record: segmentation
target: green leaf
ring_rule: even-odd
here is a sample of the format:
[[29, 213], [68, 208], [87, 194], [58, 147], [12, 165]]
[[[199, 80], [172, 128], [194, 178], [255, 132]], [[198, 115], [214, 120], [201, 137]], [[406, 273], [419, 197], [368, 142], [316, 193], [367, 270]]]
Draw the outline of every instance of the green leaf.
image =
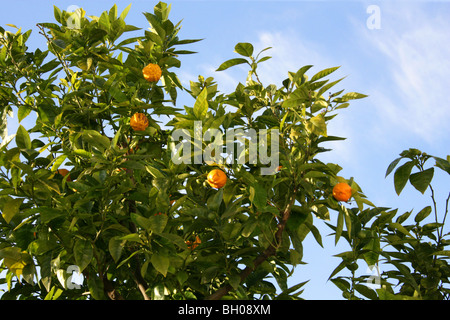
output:
[[366, 261], [367, 265], [371, 266], [376, 264], [378, 263], [380, 248], [380, 239], [376, 237], [373, 237], [364, 247], [364, 249], [370, 250], [368, 252], [364, 253], [364, 260]]
[[59, 156], [55, 159], [55, 160], [52, 166], [52, 171], [55, 172], [65, 160], [67, 157], [67, 155], [63, 154]]
[[88, 158], [88, 159], [92, 157], [92, 154], [86, 150], [82, 149], [77, 149], [73, 150], [74, 153], [75, 154], [82, 157], [87, 158]]
[[11, 199], [7, 201], [4, 205], [4, 207], [2, 215], [6, 222], [8, 223], [12, 220], [15, 215], [19, 213], [20, 205], [22, 204], [24, 199], [18, 198], [14, 198], [16, 199]]
[[241, 64], [247, 63], [249, 62], [245, 59], [241, 58], [235, 58], [226, 61], [220, 65], [218, 69], [215, 71], [222, 71], [227, 69], [233, 66]]
[[154, 178], [159, 179], [164, 179], [166, 178], [162, 172], [158, 169], [152, 166], [148, 165], [145, 168]]
[[356, 284], [354, 287], [357, 292], [358, 292], [367, 298], [371, 300], [378, 300], [378, 297], [376, 291], [370, 288], [365, 285], [361, 284]]
[[90, 275], [87, 281], [89, 291], [92, 297], [96, 300], [102, 300], [104, 297], [104, 289], [103, 280], [99, 278], [96, 274], [91, 274], [93, 275]]
[[403, 157], [400, 157], [391, 162], [387, 169], [385, 176], [386, 177], [388, 176], [397, 165], [402, 158]]
[[18, 121], [20, 122], [26, 117], [30, 114], [31, 110], [32, 110], [30, 106], [26, 105], [20, 105], [18, 109]]
[[222, 234], [223, 238], [227, 241], [234, 241], [237, 236], [241, 234], [241, 232], [242, 224], [237, 222], [233, 223], [229, 223], [225, 225], [222, 229]]
[[329, 277], [328, 280], [329, 280], [335, 275], [345, 268], [347, 263], [346, 261], [342, 261], [333, 271]]
[[154, 268], [165, 277], [167, 274], [168, 269], [170, 264], [170, 261], [168, 257], [159, 253], [154, 253], [151, 257], [151, 259], [150, 260]]
[[55, 20], [61, 23], [62, 23], [62, 18], [61, 20], [62, 15], [61, 10], [57, 7], [55, 5], [53, 6], [54, 8], [54, 14]]
[[253, 49], [254, 51], [253, 45], [249, 43], [238, 43], [235, 47], [235, 52], [243, 56], [250, 57], [253, 53]]
[[42, 206], [37, 208], [36, 207], [36, 211], [40, 213], [40, 215], [41, 223], [45, 224], [56, 218], [64, 216], [67, 214], [55, 208]]
[[344, 94], [342, 97], [334, 99], [334, 101], [339, 102], [345, 102], [351, 100], [357, 99], [361, 99], [367, 97], [367, 95], [355, 92], [351, 92]]
[[254, 183], [250, 188], [250, 194], [249, 199], [256, 207], [256, 208], [260, 210], [266, 207], [267, 199], [267, 192], [264, 187], [260, 184], [258, 183]]
[[167, 20], [171, 9], [171, 4], [167, 5], [167, 3], [159, 1], [154, 7], [154, 12], [155, 14], [160, 20], [165, 21]]
[[435, 255], [441, 255], [445, 256], [450, 257], [450, 250], [442, 250], [444, 251], [439, 251], [432, 253]]
[[122, 127], [119, 127], [119, 128], [111, 141], [111, 143], [110, 147], [113, 149], [117, 147], [117, 144], [121, 135], [121, 133]]
[[414, 219], [416, 223], [418, 223], [426, 218], [432, 211], [432, 210], [431, 206], [428, 206], [424, 208], [418, 213], [417, 214]]
[[326, 76], [330, 74], [340, 68], [341, 67], [331, 67], [333, 68], [328, 68], [321, 71], [320, 71], [313, 76], [310, 80], [310, 82], [313, 82]]
[[120, 236], [115, 236], [110, 239], [109, 242], [108, 248], [111, 255], [115, 262], [117, 263], [122, 253], [126, 240], [124, 240], [120, 239]]
[[318, 244], [322, 247], [323, 247], [322, 237], [319, 230], [318, 230], [316, 226], [313, 225], [313, 223], [307, 220], [306, 222], [305, 220], [305, 225], [306, 225], [313, 235], [313, 236]]
[[187, 272], [183, 271], [180, 271], [176, 273], [176, 277], [180, 285], [182, 285], [188, 280], [189, 276]]
[[130, 3], [122, 12], [119, 18], [122, 20], [125, 20], [126, 16], [127, 16], [132, 4]]
[[207, 93], [207, 88], [204, 88], [199, 95], [196, 100], [193, 109], [193, 111], [196, 117], [200, 120], [204, 118], [206, 116], [208, 108]]
[[411, 234], [405, 227], [398, 223], [392, 222], [388, 224], [390, 227], [396, 229], [402, 233], [413, 238], [413, 236]]
[[404, 265], [397, 261], [394, 260], [390, 262], [405, 276], [405, 282], [409, 284], [418, 292], [420, 292], [420, 290], [417, 284], [408, 267]]
[[237, 274], [233, 274], [229, 276], [229, 284], [233, 287], [234, 291], [235, 289], [236, 291], [239, 286], [241, 281], [241, 277]]
[[326, 92], [332, 87], [344, 79], [345, 78], [341, 78], [337, 80], [332, 82], [328, 83], [319, 89], [316, 96], [320, 97], [324, 93]]
[[98, 131], [92, 130], [84, 130], [82, 135], [84, 140], [93, 146], [98, 148], [99, 150], [103, 151], [108, 148], [109, 148], [111, 143], [108, 137], [104, 136], [100, 133]]
[[115, 100], [120, 103], [125, 102], [129, 100], [128, 96], [117, 86], [113, 84], [108, 90], [108, 91]]
[[221, 203], [222, 203], [223, 197], [223, 189], [221, 189], [216, 192], [216, 193], [212, 195], [208, 198], [207, 205], [208, 209], [213, 210], [211, 211], [216, 211], [218, 210]]
[[335, 244], [337, 244], [339, 240], [343, 230], [344, 220], [344, 212], [341, 210], [339, 210], [338, 215], [336, 230], [335, 235]]
[[410, 175], [409, 180], [412, 185], [419, 191], [423, 194], [425, 192], [429, 185], [433, 177], [434, 173], [434, 168], [430, 168], [423, 171], [418, 172]]
[[144, 15], [148, 21], [151, 25], [154, 30], [159, 36], [161, 40], [165, 39], [166, 35], [164, 28], [162, 26], [161, 19], [160, 19], [155, 15], [150, 13], [144, 12]]
[[414, 161], [408, 161], [397, 169], [394, 174], [394, 185], [396, 193], [399, 195], [405, 186], [408, 181], [412, 169], [414, 165]]
[[189, 248], [184, 240], [184, 239], [179, 236], [175, 234], [169, 233], [160, 233], [159, 236], [168, 240], [183, 250], [187, 250]]
[[118, 5], [114, 4], [109, 11], [109, 20], [112, 21], [116, 20], [117, 18], [117, 6]]
[[327, 136], [327, 127], [324, 116], [320, 114], [309, 119], [309, 120], [306, 125], [307, 130], [317, 135]]
[[309, 94], [307, 89], [303, 86], [301, 86], [293, 91], [290, 95], [288, 99], [287, 99], [282, 103], [283, 108], [295, 108], [301, 104], [302, 102], [310, 100], [309, 99]]
[[139, 226], [147, 231], [150, 231], [150, 227], [151, 223], [149, 218], [146, 218], [140, 215], [135, 213], [131, 213], [130, 216], [133, 222]]
[[87, 240], [81, 239], [77, 239], [74, 246], [73, 251], [76, 263], [80, 269], [81, 273], [90, 263], [93, 257], [93, 248], [91, 243]]
[[448, 156], [447, 155], [447, 160], [437, 157], [433, 157], [436, 161], [436, 167], [437, 167], [445, 171], [449, 174], [450, 174], [450, 162], [448, 159], [450, 159], [450, 156]]
[[21, 125], [19, 125], [16, 135], [16, 138], [15, 136], [17, 146], [21, 149], [31, 149], [31, 140], [28, 131]]
[[111, 26], [108, 13], [106, 11], [102, 13], [98, 21], [99, 27], [108, 32], [110, 31]]
[[163, 214], [157, 214], [159, 215], [151, 216], [149, 219], [149, 223], [148, 227], [151, 231], [159, 234], [163, 232], [167, 224], [168, 220], [168, 219], [167, 215]]
[[57, 114], [56, 111], [56, 107], [52, 105], [48, 104], [46, 105], [42, 105], [38, 107], [38, 110], [39, 120], [45, 123], [50, 126], [54, 124], [55, 122], [55, 118]]

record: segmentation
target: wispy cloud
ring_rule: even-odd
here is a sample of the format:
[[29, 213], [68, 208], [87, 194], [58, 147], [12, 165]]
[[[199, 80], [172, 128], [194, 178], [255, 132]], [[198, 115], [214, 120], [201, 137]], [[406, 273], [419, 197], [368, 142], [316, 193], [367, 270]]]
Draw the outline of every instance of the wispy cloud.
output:
[[[274, 83], [278, 85], [288, 76], [288, 71], [294, 72], [306, 65], [314, 65], [307, 73], [310, 78], [314, 73], [327, 68], [343, 65], [336, 72], [326, 78], [336, 80], [349, 74], [354, 72], [350, 64], [342, 65], [343, 61], [336, 55], [330, 54], [330, 49], [328, 44], [310, 40], [308, 37], [293, 29], [282, 32], [261, 32], [257, 43], [254, 45], [260, 49], [268, 47], [273, 47], [266, 53], [272, 57], [272, 59], [260, 65], [261, 80], [265, 83]], [[356, 136], [354, 127], [350, 123], [352, 122], [350, 114], [346, 112], [342, 112], [339, 116], [329, 123], [328, 130], [328, 134], [349, 138], [344, 142], [340, 141], [326, 144], [326, 147], [331, 148], [333, 152], [321, 154], [320, 158], [324, 161], [337, 161], [344, 164], [354, 161], [354, 156], [356, 148], [355, 141], [350, 138]], [[348, 83], [345, 79], [343, 84], [339, 84], [332, 91], [336, 91], [344, 89]]]
[[372, 89], [374, 94], [370, 97], [375, 103], [379, 114], [383, 119], [383, 126], [396, 126], [399, 132], [415, 136], [427, 143], [448, 139], [449, 133], [448, 124], [450, 120], [450, 96], [448, 91], [450, 87], [450, 21], [436, 10], [427, 10], [424, 5], [400, 2], [393, 5], [381, 5], [382, 30], [362, 30], [361, 35], [380, 60], [385, 62], [386, 81], [379, 81]]
[[[254, 55], [268, 47], [272, 47], [259, 57], [270, 56], [270, 60], [260, 63], [257, 70], [260, 79], [265, 85], [274, 84], [280, 87], [283, 80], [287, 78], [289, 71], [294, 72], [306, 65], [314, 65], [307, 73], [310, 78], [314, 73], [326, 68], [338, 66], [343, 62], [330, 53], [329, 47], [325, 44], [310, 40], [306, 35], [294, 29], [285, 28], [281, 31], [275, 31], [263, 30], [259, 32], [256, 41], [252, 42], [254, 46]], [[198, 66], [204, 76], [212, 76], [219, 85], [219, 91], [227, 93], [233, 91], [239, 82], [244, 83], [249, 69], [249, 65], [239, 65], [220, 72], [214, 72], [221, 62], [217, 62], [214, 66], [210, 61]], [[343, 162], [352, 161], [355, 147], [353, 141], [330, 143], [326, 146], [333, 149], [332, 155], [322, 154], [323, 161], [332, 161], [338, 159]], [[354, 127], [347, 125], [351, 121], [345, 113], [331, 122], [328, 130], [329, 134], [345, 137], [355, 136]], [[351, 66], [345, 65], [327, 78], [334, 80], [346, 76], [351, 72]], [[339, 84], [334, 91], [343, 89], [347, 84]]]

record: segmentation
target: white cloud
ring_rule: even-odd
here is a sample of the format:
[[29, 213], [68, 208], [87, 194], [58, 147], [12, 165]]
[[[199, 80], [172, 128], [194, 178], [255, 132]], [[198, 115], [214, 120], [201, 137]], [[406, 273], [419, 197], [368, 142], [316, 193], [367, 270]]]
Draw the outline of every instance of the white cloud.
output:
[[[292, 30], [285, 32], [261, 32], [258, 41], [254, 46], [260, 50], [267, 47], [273, 47], [265, 53], [273, 58], [265, 62], [260, 65], [260, 76], [263, 82], [268, 84], [273, 83], [280, 85], [283, 80], [287, 78], [289, 71], [295, 72], [305, 65], [314, 65], [307, 73], [310, 78], [318, 71], [331, 67], [339, 66], [342, 62], [340, 58], [329, 53], [330, 51], [326, 44], [322, 44], [308, 40], [298, 32]], [[330, 122], [327, 129], [329, 134], [347, 138], [347, 140], [328, 143], [322, 146], [333, 149], [331, 151], [320, 155], [321, 160], [327, 162], [338, 162], [344, 166], [355, 161], [354, 155], [356, 150], [355, 139], [351, 138], [356, 136], [355, 127], [351, 125], [352, 121], [351, 116], [348, 112], [342, 111], [339, 115]], [[332, 74], [327, 77], [327, 79], [336, 80], [349, 74], [353, 74], [352, 67], [350, 64], [346, 64]], [[346, 78], [330, 91], [337, 91], [343, 89], [348, 85]]]
[[[272, 47], [261, 54], [260, 57], [269, 56], [273, 58], [259, 64], [257, 71], [260, 79], [265, 85], [274, 84], [280, 87], [283, 80], [287, 78], [289, 71], [294, 72], [306, 65], [314, 65], [307, 73], [309, 77], [326, 68], [337, 66], [343, 61], [330, 54], [326, 44], [311, 41], [299, 32], [293, 29], [287, 30], [279, 31], [264, 31], [259, 32], [257, 40], [252, 43], [254, 47], [254, 56], [267, 47]], [[329, 143], [323, 146], [334, 150], [320, 155], [323, 161], [338, 162], [344, 165], [355, 161], [354, 156], [356, 147], [354, 139], [350, 138], [356, 136], [355, 128], [348, 124], [352, 122], [348, 113], [344, 111], [329, 124], [328, 130], [329, 134], [348, 138], [348, 140]], [[204, 76], [213, 76], [221, 92], [228, 93], [234, 91], [239, 82], [245, 83], [249, 69], [249, 65], [239, 65], [220, 72], [214, 72], [222, 61], [239, 56], [235, 54], [226, 58], [217, 58], [215, 63], [206, 62], [198, 66]], [[355, 72], [350, 72], [351, 66], [345, 65], [326, 78], [335, 80]], [[348, 85], [346, 78], [343, 84], [339, 84], [333, 89], [337, 91]]]
[[400, 133], [411, 134], [427, 143], [444, 140], [449, 135], [448, 124], [450, 120], [450, 96], [448, 92], [450, 85], [450, 27], [450, 21], [437, 13], [433, 14], [423, 6], [408, 3], [407, 5], [381, 6], [382, 29], [377, 31], [365, 29], [361, 34], [367, 42], [386, 63], [385, 69], [387, 82], [383, 81], [378, 82], [372, 89], [371, 99], [373, 100], [385, 127], [395, 125]]
[[266, 31], [260, 32], [258, 40], [255, 44], [255, 51], [259, 51], [270, 46], [272, 48], [265, 52], [261, 55], [267, 55], [272, 57], [269, 61], [259, 64], [260, 75], [262, 82], [268, 84], [272, 83], [280, 85], [282, 81], [288, 77], [288, 71], [295, 72], [302, 67], [306, 65], [313, 65], [313, 68], [308, 71], [308, 75], [312, 76], [313, 73], [329, 67], [335, 67], [335, 63], [331, 61], [330, 57], [322, 53], [324, 50], [317, 42], [313, 43], [305, 39], [298, 31], [290, 30], [285, 30], [282, 32], [272, 32]]

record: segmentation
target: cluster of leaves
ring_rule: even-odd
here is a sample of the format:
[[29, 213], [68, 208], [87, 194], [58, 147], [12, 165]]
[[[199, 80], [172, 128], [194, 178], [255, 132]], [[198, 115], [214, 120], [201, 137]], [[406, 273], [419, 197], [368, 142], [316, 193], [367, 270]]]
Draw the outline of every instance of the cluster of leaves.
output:
[[[338, 91], [325, 96], [341, 79], [331, 82], [325, 78], [338, 68], [325, 69], [308, 78], [309, 65], [290, 73], [279, 88], [275, 84], [263, 85], [257, 73], [258, 64], [271, 57], [253, 56], [254, 47], [248, 43], [238, 43], [234, 49], [241, 57], [226, 61], [217, 70], [222, 71], [234, 65], [247, 63], [250, 68], [245, 84], [239, 83], [233, 93], [220, 93], [214, 79], [201, 77], [187, 89], [182, 87], [172, 67], [180, 67], [179, 55], [193, 52], [175, 48], [198, 40], [179, 40], [180, 23], [174, 25], [168, 18], [170, 6], [159, 2], [152, 13], [143, 13], [152, 28], [142, 36], [127, 38], [117, 43], [124, 33], [139, 29], [124, 22], [129, 6], [119, 16], [116, 6], [96, 17], [86, 17], [82, 8], [73, 13], [54, 9], [56, 23], [42, 23], [37, 26], [48, 42], [48, 50], [29, 52], [25, 44], [31, 32], [22, 33], [20, 28], [15, 34], [1, 29], [0, 67], [1, 71], [0, 103], [3, 119], [16, 108], [20, 123], [32, 112], [38, 115], [34, 127], [27, 129], [21, 125], [12, 137], [3, 132], [0, 154], [0, 256], [8, 289], [2, 298], [43, 299], [163, 299], [298, 299], [304, 282], [289, 288], [286, 281], [303, 257], [302, 240], [311, 232], [320, 245], [321, 237], [313, 218], [328, 219], [332, 209], [340, 212], [337, 233], [343, 234], [343, 220], [349, 228], [353, 223], [351, 213], [331, 196], [332, 185], [344, 181], [350, 183], [354, 191], [353, 197], [360, 207], [368, 203], [356, 182], [337, 176], [341, 168], [336, 164], [324, 164], [315, 156], [326, 151], [322, 143], [343, 139], [327, 135], [327, 123], [337, 115], [336, 111], [349, 105], [350, 100], [366, 97], [360, 93]], [[193, 133], [195, 121], [201, 121], [204, 134], [208, 129], [255, 131], [263, 130], [279, 132], [280, 149], [277, 155], [282, 169], [271, 175], [261, 175], [259, 170], [268, 164], [250, 161], [239, 162], [239, 153], [225, 150], [228, 161], [210, 164], [185, 163], [175, 164], [171, 159], [171, 132], [181, 129]], [[226, 187], [217, 190], [204, 183], [207, 173], [218, 165], [228, 176]], [[158, 63], [163, 73], [160, 84], [146, 82], [141, 69], [148, 63]], [[144, 131], [134, 132], [129, 124], [130, 117], [136, 112], [147, 114], [151, 125]], [[178, 89], [186, 90], [195, 101], [193, 107], [175, 108]], [[70, 286], [72, 266], [76, 266], [86, 280], [78, 289]], [[162, 115], [169, 117], [164, 130], [154, 118]], [[274, 278], [282, 290], [279, 294], [270, 279]], [[70, 174], [60, 175], [62, 166], [68, 168]], [[244, 134], [241, 141], [251, 142]], [[272, 140], [266, 144], [270, 152]]]
[[[348, 299], [358, 299], [362, 296], [371, 300], [383, 299], [422, 299], [441, 300], [450, 298], [450, 266], [448, 261], [450, 257], [450, 251], [448, 247], [450, 243], [449, 233], [444, 234], [444, 229], [449, 207], [450, 193], [447, 198], [442, 212], [438, 209], [434, 190], [431, 184], [436, 167], [450, 175], [450, 155], [445, 159], [429, 155], [416, 149], [409, 149], [402, 152], [389, 166], [386, 173], [386, 177], [397, 167], [394, 173], [394, 184], [396, 192], [400, 194], [408, 182], [418, 191], [423, 194], [429, 189], [431, 196], [432, 205], [425, 207], [415, 214], [413, 221], [411, 221], [412, 210], [397, 216], [398, 210], [380, 207], [361, 210], [354, 208], [350, 210], [353, 229], [347, 230], [342, 234], [350, 246], [352, 250], [336, 255], [343, 260], [333, 272], [330, 278], [343, 292], [343, 296]], [[364, 260], [373, 271], [372, 275], [355, 276], [358, 268], [358, 260]], [[352, 276], [343, 276], [333, 277], [343, 269], [349, 270]], [[424, 166], [429, 159], [435, 160], [435, 165], [428, 168]], [[430, 220], [430, 216], [434, 211], [434, 219]], [[402, 165], [398, 166], [401, 160], [406, 160]], [[414, 168], [418, 171], [412, 173]], [[381, 274], [380, 269], [385, 270]]]

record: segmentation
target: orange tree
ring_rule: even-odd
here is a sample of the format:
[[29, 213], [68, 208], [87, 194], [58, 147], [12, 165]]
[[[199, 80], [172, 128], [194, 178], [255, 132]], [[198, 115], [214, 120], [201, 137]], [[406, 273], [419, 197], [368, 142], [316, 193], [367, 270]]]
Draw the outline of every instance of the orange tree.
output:
[[[350, 227], [349, 215], [342, 202], [333, 198], [333, 187], [340, 182], [351, 185], [351, 197], [361, 206], [368, 202], [355, 182], [339, 176], [340, 165], [320, 162], [316, 155], [326, 151], [322, 143], [343, 139], [327, 135], [327, 123], [335, 117], [338, 109], [347, 107], [350, 100], [366, 97], [356, 92], [330, 91], [341, 79], [331, 82], [325, 78], [338, 68], [328, 68], [308, 77], [309, 65], [293, 72], [279, 85], [261, 83], [257, 71], [258, 64], [270, 58], [255, 53], [251, 43], [237, 43], [235, 50], [239, 57], [228, 60], [218, 67], [218, 72], [239, 64], [249, 65], [248, 78], [229, 94], [220, 93], [214, 79], [200, 77], [184, 89], [173, 70], [180, 67], [179, 55], [193, 53], [178, 47], [198, 41], [179, 39], [180, 24], [169, 21], [170, 5], [158, 2], [152, 13], [143, 13], [151, 28], [136, 37], [124, 37], [130, 31], [138, 32], [139, 28], [125, 23], [128, 7], [119, 15], [115, 6], [98, 17], [88, 16], [80, 8], [73, 14], [54, 7], [55, 22], [36, 25], [49, 46], [44, 50], [29, 51], [26, 44], [31, 32], [0, 30], [0, 95], [2, 143], [0, 153], [0, 252], [2, 283], [8, 287], [2, 298], [41, 299], [297, 299], [304, 282], [288, 288], [287, 281], [303, 258], [302, 241], [310, 232], [321, 245], [321, 236], [315, 225], [316, 218], [329, 220], [330, 210], [337, 213], [340, 229], [343, 221]], [[202, 139], [193, 144], [193, 156], [189, 152], [186, 136], [195, 137], [198, 132], [205, 135], [215, 129], [214, 149]], [[9, 137], [6, 131], [7, 116], [14, 112], [19, 120], [17, 132]], [[176, 107], [180, 89], [192, 96], [192, 106]], [[234, 141], [220, 134], [230, 130], [241, 133]], [[82, 273], [84, 281], [75, 284], [72, 278], [74, 270]], [[31, 114], [36, 115], [33, 125], [26, 129], [24, 120]], [[180, 141], [174, 138], [174, 132], [186, 134]], [[208, 157], [199, 162], [195, 150]], [[173, 161], [182, 152], [184, 161]], [[272, 277], [280, 290], [268, 279]]]
[[[397, 216], [398, 209], [377, 207], [367, 208], [356, 207], [348, 210], [348, 215], [351, 223], [344, 232], [338, 224], [329, 226], [335, 231], [336, 243], [341, 236], [348, 242], [350, 249], [337, 255], [342, 260], [332, 273], [330, 279], [342, 292], [343, 297], [347, 299], [396, 300], [404, 299], [450, 300], [450, 266], [448, 262], [450, 255], [448, 248], [450, 244], [449, 232], [445, 232], [445, 224], [449, 208], [450, 192], [442, 206], [438, 205], [436, 192], [431, 184], [435, 173], [435, 168], [450, 175], [450, 155], [445, 159], [425, 153], [417, 149], [411, 148], [402, 152], [387, 168], [386, 177], [394, 171], [394, 183], [395, 191], [399, 196], [408, 183], [421, 193], [430, 192], [431, 204], [418, 211], [412, 220], [413, 209]], [[356, 275], [361, 260], [371, 268], [371, 274]], [[348, 276], [343, 275], [342, 270], [351, 272]], [[434, 161], [434, 165], [430, 166], [430, 161]]]

